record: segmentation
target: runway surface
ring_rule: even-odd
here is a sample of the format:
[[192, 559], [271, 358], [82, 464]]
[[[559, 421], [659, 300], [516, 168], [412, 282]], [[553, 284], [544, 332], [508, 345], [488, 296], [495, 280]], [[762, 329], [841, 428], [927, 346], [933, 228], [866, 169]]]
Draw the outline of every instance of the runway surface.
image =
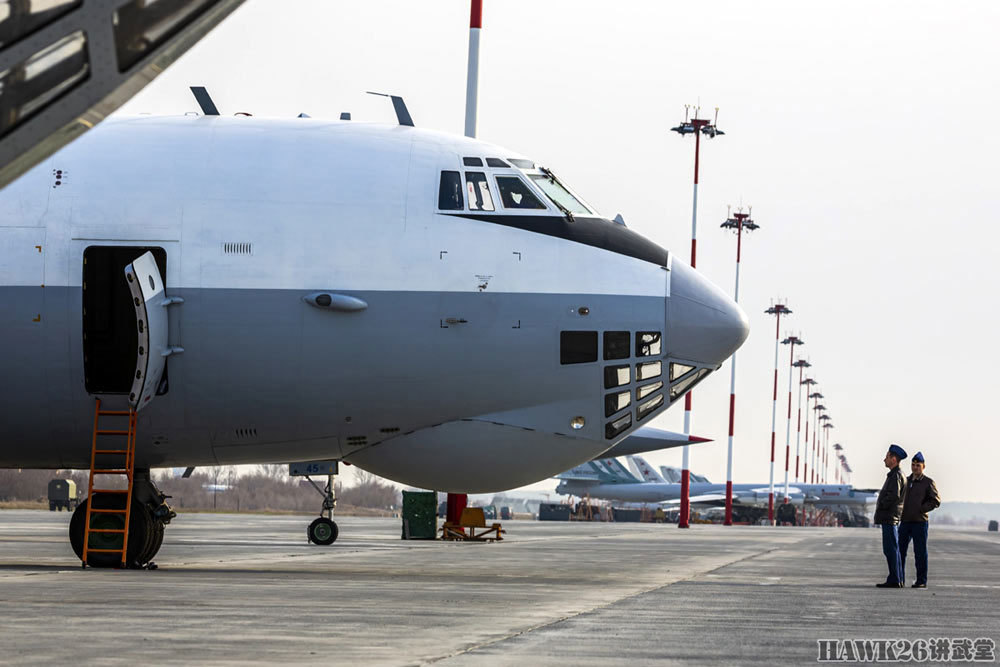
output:
[[399, 520], [340, 517], [340, 539], [329, 548], [307, 545], [304, 529], [312, 517], [182, 514], [169, 526], [156, 571], [82, 570], [66, 539], [68, 512], [0, 510], [0, 653], [5, 664], [88, 662], [170, 664], [229, 662], [464, 665], [763, 664], [816, 663], [818, 639], [1000, 638], [1000, 538], [992, 532], [931, 527], [930, 589], [881, 590], [872, 586], [886, 577], [878, 530], [696, 526], [685, 532], [672, 525], [505, 522], [508, 540], [495, 544], [400, 541]]

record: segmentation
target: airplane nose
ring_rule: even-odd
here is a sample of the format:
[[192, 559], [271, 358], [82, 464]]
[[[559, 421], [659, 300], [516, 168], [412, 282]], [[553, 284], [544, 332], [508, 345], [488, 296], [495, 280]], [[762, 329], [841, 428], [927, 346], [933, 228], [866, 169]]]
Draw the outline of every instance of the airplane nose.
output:
[[734, 300], [690, 266], [674, 258], [671, 268], [670, 291], [666, 307], [667, 332], [666, 343], [667, 353], [674, 358], [699, 362], [716, 366], [720, 365], [740, 347], [749, 334], [749, 322], [746, 314]]

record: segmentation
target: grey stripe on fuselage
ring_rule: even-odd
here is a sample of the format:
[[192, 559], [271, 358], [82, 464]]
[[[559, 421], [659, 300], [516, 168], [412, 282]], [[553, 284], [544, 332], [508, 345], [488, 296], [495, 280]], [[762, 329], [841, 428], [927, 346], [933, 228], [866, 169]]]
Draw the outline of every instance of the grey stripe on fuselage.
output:
[[[355, 313], [329, 312], [307, 305], [301, 297], [322, 290], [181, 289], [167, 285], [167, 295], [184, 297], [183, 305], [171, 307], [170, 342], [186, 350], [168, 361], [169, 391], [140, 412], [137, 461], [140, 467], [203, 465], [271, 461], [280, 462], [351, 455], [363, 436], [367, 445], [429, 426], [485, 414], [525, 409], [560, 401], [561, 410], [525, 427], [567, 434], [569, 417], [585, 414], [587, 426], [571, 435], [611, 445], [604, 437], [602, 362], [565, 366], [559, 364], [560, 330], [663, 330], [664, 298], [619, 295], [533, 294], [446, 292], [348, 292], [368, 303], [368, 309]], [[0, 287], [0, 343], [5, 351], [0, 363], [0, 404], [4, 409], [0, 467], [88, 467], [94, 399], [84, 389], [80, 287]], [[445, 318], [465, 319], [466, 323], [446, 325]], [[586, 318], [577, 313], [582, 305], [590, 309]]]

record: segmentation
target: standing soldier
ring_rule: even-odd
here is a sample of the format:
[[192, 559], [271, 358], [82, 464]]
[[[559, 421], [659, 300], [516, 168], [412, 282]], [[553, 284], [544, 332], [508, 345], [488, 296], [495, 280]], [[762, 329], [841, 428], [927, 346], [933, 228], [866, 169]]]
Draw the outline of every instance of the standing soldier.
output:
[[934, 481], [923, 474], [924, 468], [924, 458], [921, 452], [917, 452], [911, 460], [911, 474], [907, 479], [905, 497], [899, 530], [900, 572], [905, 577], [905, 561], [909, 543], [913, 541], [916, 570], [916, 580], [912, 588], [926, 588], [927, 580], [927, 561], [928, 513], [940, 506], [940, 497]]
[[881, 588], [902, 588], [904, 579], [900, 556], [898, 527], [904, 503], [905, 481], [899, 467], [901, 461], [907, 457], [906, 451], [895, 444], [891, 444], [884, 459], [884, 464], [889, 470], [886, 480], [878, 496], [873, 523], [881, 525], [883, 552], [887, 561], [889, 574], [885, 582], [875, 585]]

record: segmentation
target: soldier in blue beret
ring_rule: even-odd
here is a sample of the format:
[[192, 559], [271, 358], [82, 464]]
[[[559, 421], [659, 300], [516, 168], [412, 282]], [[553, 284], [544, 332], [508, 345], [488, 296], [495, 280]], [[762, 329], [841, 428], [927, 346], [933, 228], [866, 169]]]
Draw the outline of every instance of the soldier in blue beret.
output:
[[885, 582], [875, 585], [881, 588], [902, 588], [904, 579], [899, 546], [898, 525], [902, 514], [905, 492], [905, 481], [899, 467], [901, 461], [907, 457], [906, 451], [896, 444], [891, 444], [884, 458], [884, 464], [889, 470], [886, 480], [878, 496], [873, 523], [881, 525], [883, 552], [886, 558], [889, 573]]
[[940, 496], [933, 480], [923, 474], [925, 462], [922, 453], [918, 452], [911, 459], [911, 474], [907, 479], [905, 495], [900, 525], [898, 531], [901, 562], [900, 567], [901, 571], [905, 576], [905, 561], [909, 543], [912, 538], [916, 567], [916, 580], [912, 588], [927, 588], [927, 569], [928, 512], [940, 506]]

